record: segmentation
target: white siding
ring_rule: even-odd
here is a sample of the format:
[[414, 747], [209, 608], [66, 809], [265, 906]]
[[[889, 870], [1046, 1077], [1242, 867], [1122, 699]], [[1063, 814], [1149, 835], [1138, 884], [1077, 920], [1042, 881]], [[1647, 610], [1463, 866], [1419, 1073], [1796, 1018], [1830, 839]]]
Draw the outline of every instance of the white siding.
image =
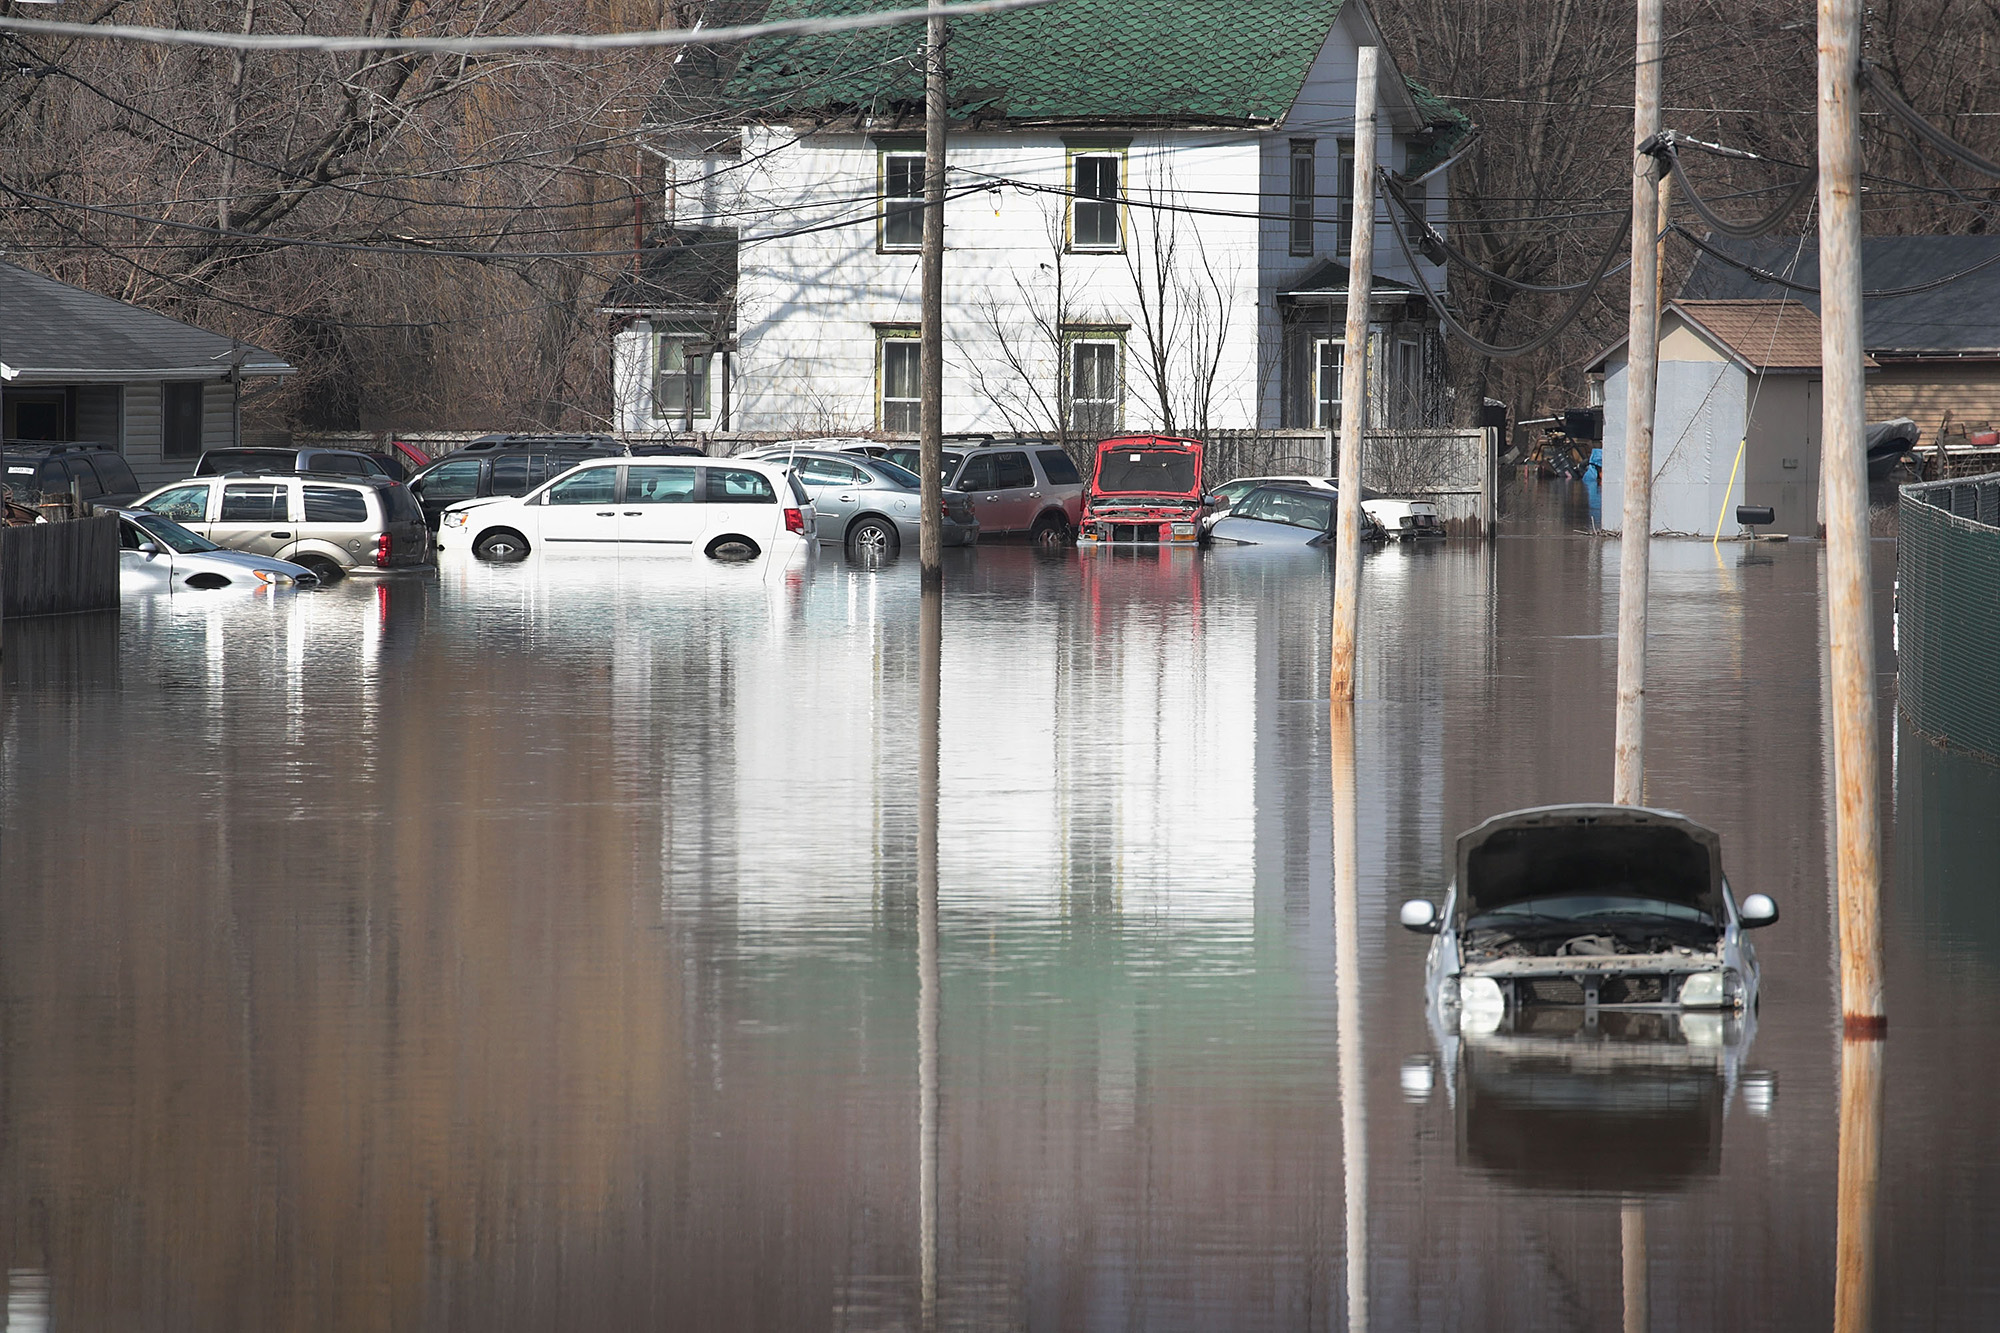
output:
[[123, 415], [123, 387], [118, 385], [81, 385], [76, 389], [76, 425], [75, 438], [80, 441], [107, 444], [122, 451], [124, 430]]
[[164, 461], [162, 455], [162, 395], [160, 382], [143, 382], [125, 385], [125, 455], [143, 489], [150, 489], [185, 475], [192, 467], [192, 460]]

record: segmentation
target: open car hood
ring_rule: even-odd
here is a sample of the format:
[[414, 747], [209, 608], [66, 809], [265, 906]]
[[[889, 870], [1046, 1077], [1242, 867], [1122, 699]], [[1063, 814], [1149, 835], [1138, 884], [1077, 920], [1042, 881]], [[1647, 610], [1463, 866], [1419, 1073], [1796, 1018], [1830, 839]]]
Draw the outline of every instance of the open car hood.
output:
[[1719, 924], [1725, 920], [1718, 835], [1675, 812], [1632, 806], [1575, 804], [1531, 808], [1495, 816], [1457, 838], [1457, 883], [1456, 912], [1461, 923], [1470, 916], [1530, 899], [1570, 895], [1613, 895], [1657, 899], [1698, 908]]
[[[1105, 440], [1099, 444], [1093, 463], [1089, 492], [1093, 498], [1142, 498], [1198, 504], [1204, 498], [1203, 475], [1204, 448], [1200, 442], [1188, 439], [1159, 436], [1137, 436]], [[1182, 487], [1162, 484], [1164, 471], [1150, 468], [1132, 469], [1127, 466], [1127, 456], [1133, 454], [1176, 454], [1189, 456], [1192, 461], [1190, 485]]]

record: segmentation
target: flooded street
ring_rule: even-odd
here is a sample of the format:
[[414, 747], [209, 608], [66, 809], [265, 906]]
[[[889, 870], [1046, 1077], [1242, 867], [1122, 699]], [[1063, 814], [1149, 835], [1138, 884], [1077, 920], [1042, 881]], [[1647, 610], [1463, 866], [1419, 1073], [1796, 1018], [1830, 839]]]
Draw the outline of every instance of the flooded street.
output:
[[[1646, 798], [1718, 829], [1735, 892], [1772, 894], [1784, 917], [1760, 935], [1762, 1009], [1730, 1039], [1703, 1026], [1575, 1048], [1497, 1049], [1431, 1025], [1423, 1001], [1424, 939], [1396, 925], [1403, 898], [1443, 895], [1457, 833], [1513, 807], [1610, 797], [1617, 553], [1546, 494], [1491, 547], [1391, 548], [1366, 556], [1356, 750], [1359, 1014], [1338, 1004], [1327, 648], [1332, 563], [1320, 553], [948, 550], [940, 664], [935, 930], [922, 895], [920, 592], [915, 559], [863, 570], [830, 553], [803, 571], [651, 561], [448, 562], [435, 580], [359, 580], [292, 596], [128, 599], [121, 617], [8, 622], [1, 689], [0, 1216], [10, 1328], [141, 1329], [1832, 1329], [1841, 1076], [1816, 544], [1655, 544]], [[2000, 1144], [1987, 1129], [2000, 1088], [2000, 771], [1934, 748], [1896, 723], [1889, 601], [1895, 544], [1877, 541], [1889, 991], [1873, 1327], [1990, 1329], [2000, 1308]], [[1342, 1107], [1343, 1034], [1363, 1096]]]

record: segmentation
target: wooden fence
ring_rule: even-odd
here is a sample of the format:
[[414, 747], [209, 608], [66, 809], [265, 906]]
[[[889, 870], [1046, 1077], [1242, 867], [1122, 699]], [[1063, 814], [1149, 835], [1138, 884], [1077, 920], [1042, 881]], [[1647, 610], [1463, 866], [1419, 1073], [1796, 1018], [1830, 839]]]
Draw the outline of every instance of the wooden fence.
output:
[[85, 519], [0, 528], [0, 614], [10, 618], [118, 608], [119, 602], [119, 565], [118, 518], [108, 515]]

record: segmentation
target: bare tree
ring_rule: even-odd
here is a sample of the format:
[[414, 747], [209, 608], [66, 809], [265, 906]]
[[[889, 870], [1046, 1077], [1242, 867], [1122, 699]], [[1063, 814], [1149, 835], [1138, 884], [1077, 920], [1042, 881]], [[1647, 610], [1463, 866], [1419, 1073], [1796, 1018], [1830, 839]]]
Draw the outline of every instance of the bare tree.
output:
[[1139, 375], [1152, 402], [1160, 430], [1172, 436], [1187, 428], [1204, 439], [1211, 431], [1211, 412], [1234, 307], [1231, 274], [1219, 273], [1199, 227], [1186, 225], [1179, 193], [1169, 180], [1149, 184], [1139, 243], [1125, 249], [1126, 264], [1133, 284], [1140, 337]]
[[1068, 378], [1065, 372], [1065, 349], [1078, 320], [1066, 267], [1063, 222], [1060, 206], [1041, 206], [1049, 258], [1032, 273], [1012, 275], [1012, 300], [988, 290], [972, 303], [971, 314], [981, 336], [975, 344], [955, 343], [952, 350], [961, 369], [1016, 434], [1049, 438], [1070, 449], [1071, 437]]

